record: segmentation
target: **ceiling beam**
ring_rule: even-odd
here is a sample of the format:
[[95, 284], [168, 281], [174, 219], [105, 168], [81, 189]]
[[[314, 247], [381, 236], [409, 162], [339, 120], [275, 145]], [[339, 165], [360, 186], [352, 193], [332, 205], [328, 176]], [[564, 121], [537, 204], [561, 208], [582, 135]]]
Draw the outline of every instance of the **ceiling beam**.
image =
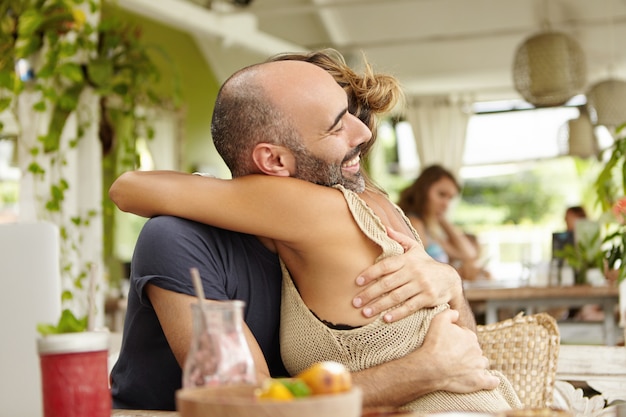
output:
[[186, 1], [176, 0], [122, 0], [111, 3], [131, 12], [159, 22], [182, 31], [195, 34], [197, 39], [206, 36], [221, 39], [225, 45], [234, 45], [243, 47], [263, 56], [268, 56], [287, 51], [303, 51], [307, 49], [302, 46], [291, 43], [258, 30], [256, 17], [249, 13], [240, 13], [229, 15], [219, 14]]

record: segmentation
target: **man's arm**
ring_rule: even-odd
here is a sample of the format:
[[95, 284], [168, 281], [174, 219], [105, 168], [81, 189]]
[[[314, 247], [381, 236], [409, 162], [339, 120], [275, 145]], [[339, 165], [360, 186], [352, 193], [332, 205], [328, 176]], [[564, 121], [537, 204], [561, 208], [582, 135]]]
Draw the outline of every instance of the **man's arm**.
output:
[[[193, 332], [193, 325], [190, 305], [197, 302], [197, 298], [195, 297], [166, 290], [149, 283], [146, 287], [146, 293], [152, 304], [171, 349], [178, 363], [183, 369], [191, 343]], [[252, 333], [244, 323], [244, 332], [256, 367], [257, 381], [261, 381], [270, 375], [264, 356]]]
[[457, 324], [458, 314], [455, 310], [445, 310], [434, 317], [422, 347], [400, 359], [352, 374], [354, 383], [362, 388], [364, 395], [364, 407], [400, 406], [431, 392], [442, 390], [460, 393], [472, 392], [482, 389], [495, 389], [499, 383], [498, 378], [486, 372], [490, 362], [483, 355], [474, 332]]
[[461, 278], [456, 270], [452, 266], [434, 260], [428, 255], [420, 244], [404, 235], [390, 229], [387, 233], [405, 248], [405, 254], [386, 258], [366, 269], [357, 279], [356, 284], [367, 287], [353, 299], [353, 305], [358, 308], [362, 308], [364, 316], [371, 317], [394, 306], [384, 317], [386, 321], [393, 322], [405, 317], [424, 307], [433, 307], [440, 304], [447, 303], [461, 314], [457, 324], [471, 329], [475, 331], [476, 325], [473, 313], [464, 295]]

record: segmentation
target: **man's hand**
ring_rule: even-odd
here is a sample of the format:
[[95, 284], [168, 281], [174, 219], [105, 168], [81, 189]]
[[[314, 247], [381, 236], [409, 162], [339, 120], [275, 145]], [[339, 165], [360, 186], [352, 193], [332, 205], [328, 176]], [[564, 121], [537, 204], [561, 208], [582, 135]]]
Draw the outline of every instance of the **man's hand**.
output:
[[364, 395], [364, 406], [369, 407], [392, 406], [400, 406], [429, 393], [441, 390], [459, 393], [474, 392], [483, 389], [495, 389], [499, 383], [499, 379], [487, 372], [489, 361], [483, 355], [474, 332], [457, 324], [459, 313], [454, 310], [444, 310], [433, 318], [422, 346], [402, 358], [354, 373], [353, 377], [354, 383], [362, 388]]
[[424, 307], [432, 307], [446, 303], [461, 313], [461, 324], [475, 329], [475, 322], [471, 310], [467, 304], [463, 292], [461, 279], [457, 271], [449, 265], [436, 261], [429, 256], [418, 242], [394, 230], [388, 229], [389, 236], [399, 242], [405, 248], [405, 254], [386, 258], [366, 269], [357, 279], [357, 285], [368, 286], [353, 299], [353, 305], [358, 308], [363, 308], [363, 314], [368, 318], [394, 307], [383, 316], [386, 321], [391, 322], [401, 319]]
[[431, 369], [432, 374], [440, 376], [437, 378], [439, 385], [438, 390], [442, 390], [460, 393], [472, 392], [482, 389], [493, 389], [497, 387], [500, 379], [486, 372], [489, 367], [489, 360], [484, 356], [475, 332], [467, 328], [458, 325], [459, 313], [454, 310], [447, 310], [436, 315], [433, 319], [422, 346], [419, 350], [421, 354], [428, 358], [428, 365]]

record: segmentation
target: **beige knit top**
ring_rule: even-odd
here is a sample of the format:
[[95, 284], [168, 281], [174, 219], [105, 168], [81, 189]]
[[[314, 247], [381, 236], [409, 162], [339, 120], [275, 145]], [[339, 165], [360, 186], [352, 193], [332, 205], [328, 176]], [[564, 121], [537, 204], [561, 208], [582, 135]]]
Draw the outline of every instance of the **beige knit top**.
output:
[[[383, 314], [369, 324], [349, 330], [339, 330], [328, 327], [313, 314], [302, 300], [285, 265], [281, 262], [283, 277], [280, 337], [282, 359], [289, 373], [295, 375], [316, 362], [330, 360], [342, 363], [351, 371], [357, 371], [402, 357], [421, 346], [433, 316], [443, 310], [449, 308], [448, 304], [420, 310], [405, 319], [392, 323], [387, 323], [382, 320]], [[490, 412], [522, 407], [509, 382], [503, 375], [497, 374], [501, 379], [500, 387], [491, 391], [483, 391], [467, 394], [456, 394], [440, 391], [426, 395], [404, 406], [404, 409], [430, 412], [443, 411], [479, 411]], [[389, 237], [381, 220], [356, 193], [338, 185], [334, 187], [342, 191], [355, 220], [366, 235], [381, 247], [382, 252], [378, 259], [405, 252], [400, 244]], [[410, 226], [409, 220], [403, 215], [405, 222]], [[420, 240], [413, 228], [414, 235]]]

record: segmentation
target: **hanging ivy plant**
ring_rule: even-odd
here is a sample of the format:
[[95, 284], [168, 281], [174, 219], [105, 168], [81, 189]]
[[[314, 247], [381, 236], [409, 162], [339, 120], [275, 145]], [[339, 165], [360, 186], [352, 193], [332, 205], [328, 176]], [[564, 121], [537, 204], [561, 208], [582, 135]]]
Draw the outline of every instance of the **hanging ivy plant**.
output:
[[[158, 49], [142, 45], [140, 29], [112, 18], [88, 19], [93, 16], [100, 17], [100, 2], [95, 0], [5, 0], [0, 3], [0, 113], [9, 110], [17, 114], [17, 102], [26, 91], [36, 98], [32, 108], [34, 112], [49, 114], [46, 131], [37, 137], [37, 143], [28, 150], [31, 160], [28, 164], [28, 172], [43, 183], [48, 182], [49, 188], [41, 205], [44, 214], [54, 216], [63, 213], [66, 194], [73, 185], [62, 175], [62, 167], [67, 164], [66, 154], [83, 140], [87, 126], [99, 117], [99, 138], [102, 144], [104, 159], [103, 191], [108, 190], [111, 182], [123, 170], [135, 168], [137, 160], [135, 141], [139, 137], [152, 138], [153, 130], [142, 110], [146, 108], [178, 105], [178, 88], [176, 82], [168, 102], [154, 90], [160, 79], [160, 73], [151, 56], [152, 52], [163, 53]], [[64, 261], [64, 252], [79, 251], [81, 242], [80, 227], [88, 225], [102, 209], [104, 221], [105, 239], [104, 259], [112, 259], [113, 210], [105, 204], [109, 199], [103, 198], [104, 208], [96, 207], [70, 219], [69, 223], [60, 225], [62, 246], [61, 274], [72, 274], [70, 278], [76, 288], [81, 288], [91, 265], [84, 265], [79, 268]], [[80, 113], [81, 98], [88, 91], [99, 98], [99, 115], [78, 118], [76, 132], [65, 132], [70, 114]], [[72, 298], [71, 291], [65, 291], [63, 298]], [[63, 135], [70, 135], [66, 144], [62, 139]], [[40, 163], [44, 155], [49, 164]], [[0, 121], [0, 132], [4, 128]]]

